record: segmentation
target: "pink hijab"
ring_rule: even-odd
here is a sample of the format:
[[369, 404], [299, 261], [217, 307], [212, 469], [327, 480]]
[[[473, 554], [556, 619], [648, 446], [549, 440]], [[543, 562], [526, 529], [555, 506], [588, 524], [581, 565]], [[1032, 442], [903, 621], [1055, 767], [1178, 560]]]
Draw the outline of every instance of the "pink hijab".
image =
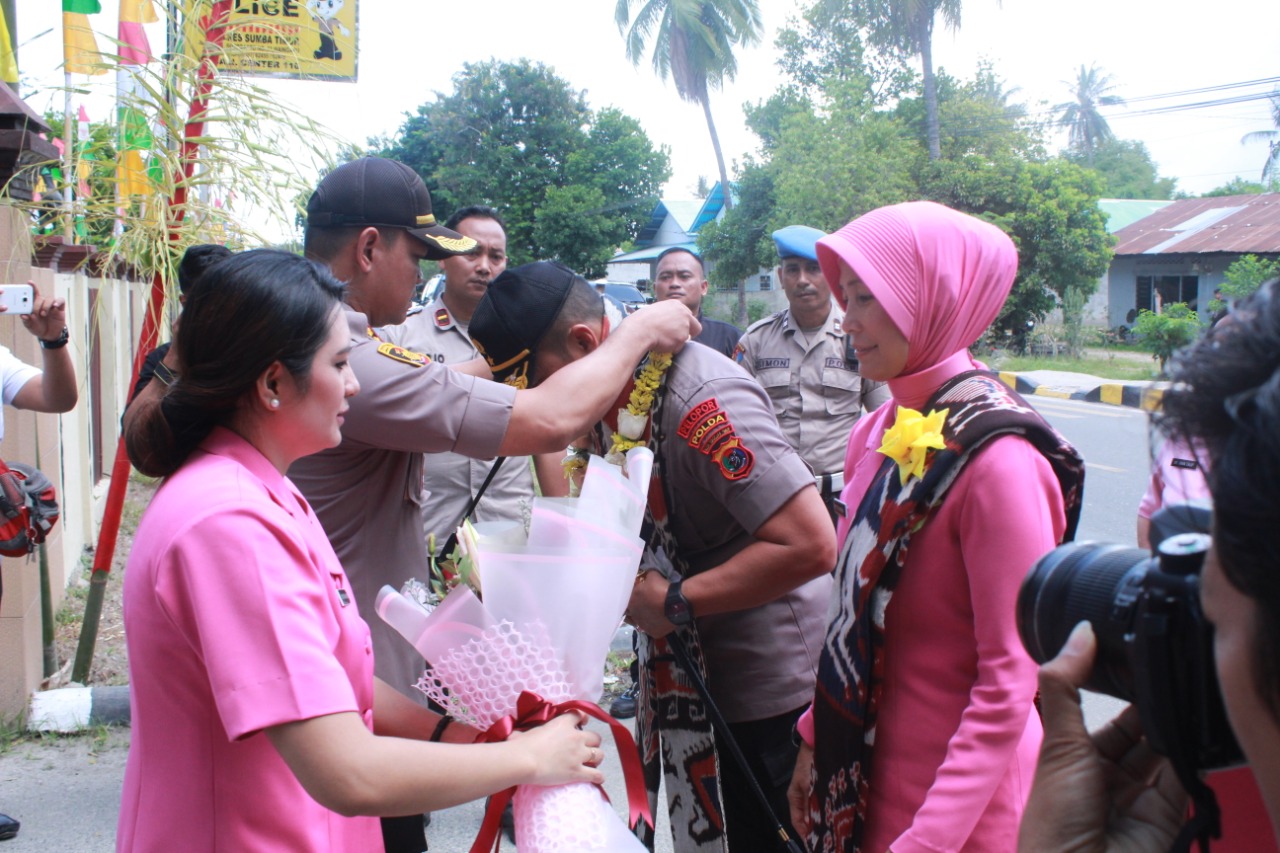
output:
[[933, 202], [912, 202], [874, 209], [817, 242], [817, 256], [823, 272], [842, 308], [846, 308], [838, 283], [840, 279], [839, 259], [844, 261], [867, 286], [908, 341], [908, 357], [903, 376], [923, 371], [970, 347], [995, 320], [1012, 287], [1017, 269], [1017, 254], [1011, 239], [996, 226]]

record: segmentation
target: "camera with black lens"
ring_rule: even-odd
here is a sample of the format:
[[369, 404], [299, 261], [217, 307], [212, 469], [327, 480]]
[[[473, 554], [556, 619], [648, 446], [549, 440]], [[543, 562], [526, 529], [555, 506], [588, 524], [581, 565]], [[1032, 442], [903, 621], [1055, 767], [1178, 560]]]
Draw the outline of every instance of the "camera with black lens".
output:
[[1242, 763], [1243, 755], [1230, 728], [1218, 685], [1213, 652], [1213, 631], [1200, 608], [1200, 574], [1210, 545], [1208, 508], [1185, 504], [1166, 507], [1152, 517], [1153, 554], [1137, 548], [1097, 542], [1063, 544], [1037, 561], [1024, 580], [1018, 596], [1017, 623], [1024, 646], [1039, 664], [1056, 657], [1076, 624], [1088, 619], [1097, 638], [1097, 656], [1086, 688], [1136, 704], [1145, 735], [1152, 748], [1169, 758], [1188, 792], [1197, 786], [1198, 772]]

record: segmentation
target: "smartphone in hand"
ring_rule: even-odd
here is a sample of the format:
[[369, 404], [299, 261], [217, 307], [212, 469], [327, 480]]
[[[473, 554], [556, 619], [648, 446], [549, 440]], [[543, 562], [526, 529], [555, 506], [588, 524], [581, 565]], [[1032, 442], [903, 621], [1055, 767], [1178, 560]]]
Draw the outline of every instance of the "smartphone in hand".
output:
[[2, 312], [17, 315], [30, 314], [33, 309], [34, 301], [34, 294], [33, 287], [28, 284], [2, 284], [0, 288], [0, 308], [4, 308]]

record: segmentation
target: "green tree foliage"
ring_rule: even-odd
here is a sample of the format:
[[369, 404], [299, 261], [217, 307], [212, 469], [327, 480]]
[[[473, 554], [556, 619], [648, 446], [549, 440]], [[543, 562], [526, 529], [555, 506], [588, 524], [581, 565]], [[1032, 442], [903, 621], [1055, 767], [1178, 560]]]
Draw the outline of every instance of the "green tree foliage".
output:
[[1146, 310], [1139, 311], [1134, 329], [1143, 346], [1152, 352], [1153, 358], [1159, 362], [1159, 368], [1162, 375], [1169, 359], [1177, 350], [1191, 343], [1199, 334], [1203, 324], [1196, 312], [1184, 303], [1171, 303], [1159, 314]]
[[1102, 192], [1104, 198], [1129, 199], [1171, 199], [1175, 195], [1176, 179], [1160, 177], [1145, 144], [1140, 141], [1112, 138], [1101, 142], [1092, 151], [1092, 164], [1081, 152], [1069, 151], [1066, 156], [1072, 161], [1091, 168], [1097, 172], [1103, 181]]
[[492, 61], [466, 65], [454, 78], [454, 91], [418, 107], [393, 138], [370, 141], [379, 153], [411, 165], [429, 185], [439, 219], [468, 204], [490, 204], [501, 211], [508, 227], [508, 251], [513, 264], [557, 257], [587, 276], [600, 276], [615, 248], [634, 236], [670, 174], [669, 154], [651, 143], [636, 120], [611, 107], [594, 113], [586, 104], [585, 97], [547, 67], [524, 60], [512, 63]]
[[[954, 159], [973, 155], [997, 157], [1010, 153], [1023, 158], [1044, 158], [1044, 152], [1039, 127], [1024, 120], [1020, 107], [1009, 104], [1003, 83], [986, 64], [981, 64], [973, 81], [961, 81], [944, 73], [937, 75], [938, 105], [940, 125], [940, 143], [943, 159]], [[904, 97], [895, 106], [893, 114], [922, 138], [927, 108], [920, 97]]]
[[1115, 87], [1112, 77], [1104, 73], [1094, 65], [1087, 67], [1081, 65], [1076, 81], [1064, 82], [1072, 91], [1073, 99], [1057, 105], [1055, 109], [1060, 115], [1059, 124], [1069, 129], [1069, 146], [1072, 151], [1084, 157], [1087, 163], [1092, 164], [1095, 151], [1100, 144], [1114, 137], [1106, 120], [1100, 113], [1100, 107], [1124, 105], [1124, 99], [1112, 93]]
[[[1255, 292], [1265, 283], [1280, 276], [1280, 260], [1274, 259], [1269, 260], [1260, 258], [1252, 254], [1242, 255], [1224, 271], [1224, 277], [1220, 289], [1223, 295], [1233, 299], [1241, 299]], [[1222, 305], [1210, 305], [1216, 310]]]
[[883, 106], [907, 92], [917, 82], [917, 78], [900, 56], [867, 49], [861, 20], [848, 5], [819, 2], [803, 12], [802, 19], [780, 29], [774, 44], [779, 53], [778, 67], [788, 81], [780, 91], [811, 103], [822, 99], [827, 88], [833, 84], [862, 82], [875, 106]]
[[[113, 218], [100, 215], [85, 215], [89, 210], [99, 211], [102, 206], [93, 199], [114, 200], [116, 152], [114, 141], [116, 133], [112, 126], [104, 122], [90, 122], [90, 135], [86, 145], [75, 139], [76, 157], [84, 157], [87, 164], [89, 195], [81, 199], [77, 188], [78, 176], [72, 176], [71, 191], [77, 199], [77, 231], [80, 242], [96, 246], [108, 246], [112, 240]], [[64, 139], [64, 115], [48, 111], [43, 118], [51, 129], [49, 135], [51, 139]], [[57, 164], [49, 164], [49, 167], [41, 170], [47, 186], [52, 182], [54, 170], [59, 168]], [[58, 188], [58, 195], [50, 195], [59, 201], [66, 185]], [[57, 220], [57, 211], [51, 211], [54, 215], [43, 219]], [[61, 233], [60, 226], [53, 229], [53, 233]], [[78, 129], [73, 127], [73, 138]]]
[[1227, 183], [1205, 193], [1200, 197], [1221, 197], [1237, 195], [1252, 195], [1280, 191], [1280, 181], [1269, 187], [1259, 183], [1249, 181], [1238, 176]]
[[869, 110], [855, 83], [839, 89], [827, 110], [791, 115], [781, 128], [780, 142], [772, 157], [776, 205], [775, 220], [782, 223], [801, 222], [829, 231], [874, 208], [918, 197], [918, 185], [914, 177], [925, 155], [918, 141], [893, 116]]
[[732, 288], [739, 282], [755, 276], [760, 268], [773, 266], [775, 260], [771, 233], [775, 207], [772, 169], [750, 161], [740, 175], [737, 185], [739, 203], [721, 219], [704, 225], [698, 236], [698, 247], [704, 258], [711, 262], [709, 281], [718, 289]]
[[1019, 268], [1014, 288], [995, 324], [999, 332], [1014, 339], [1015, 348], [1021, 348], [1025, 334], [1074, 288], [1085, 299], [1096, 290], [1098, 279], [1106, 271], [1112, 256], [1113, 238], [1106, 232], [1104, 216], [1097, 205], [1099, 181], [1095, 174], [1059, 158], [1038, 163], [1007, 154], [1000, 158], [973, 156], [935, 163], [925, 181], [925, 196], [961, 210], [989, 219], [1011, 235], [1019, 251]]
[[[822, 63], [807, 65], [795, 58], [784, 59], [784, 81], [772, 98], [748, 109], [748, 125], [764, 140], [763, 157], [740, 176], [745, 199], [748, 184], [772, 185], [773, 209], [761, 218], [725, 216], [708, 234], [705, 251], [730, 273], [744, 278], [760, 266], [772, 265], [771, 247], [757, 236], [787, 224], [804, 223], [830, 232], [878, 206], [928, 198], [991, 221], [1011, 235], [1020, 252], [1019, 275], [998, 322], [998, 340], [1007, 332], [1019, 340], [1069, 293], [1074, 304], [1087, 299], [1110, 262], [1112, 242], [1097, 204], [1103, 184], [1097, 173], [1045, 153], [1042, 127], [1028, 118], [988, 62], [980, 64], [972, 80], [962, 81], [945, 74], [936, 75], [939, 159], [931, 160], [925, 145], [926, 104], [923, 97], [904, 94], [889, 105], [878, 96], [884, 89], [867, 65], [824, 77]], [[841, 4], [846, 21], [861, 21], [867, 4]], [[799, 32], [791, 37], [796, 45], [821, 44], [820, 38]], [[795, 27], [813, 26], [818, 17], [811, 14]], [[819, 0], [819, 9], [835, 14], [838, 8]]]
[[[932, 56], [932, 38], [936, 21], [940, 15], [944, 25], [954, 31], [960, 27], [962, 0], [853, 0], [851, 6], [865, 30], [872, 46], [896, 56], [919, 56], [921, 60], [923, 99], [925, 107], [925, 136], [929, 159], [938, 160], [941, 156], [937, 87]], [[849, 4], [851, 0], [823, 0], [832, 13]]]
[[1027, 113], [1026, 106], [1010, 100], [1021, 91], [1020, 87], [1008, 88], [996, 72], [991, 59], [979, 59], [974, 81], [970, 85], [975, 95], [1001, 111], [1006, 118], [1013, 120], [1025, 119]]

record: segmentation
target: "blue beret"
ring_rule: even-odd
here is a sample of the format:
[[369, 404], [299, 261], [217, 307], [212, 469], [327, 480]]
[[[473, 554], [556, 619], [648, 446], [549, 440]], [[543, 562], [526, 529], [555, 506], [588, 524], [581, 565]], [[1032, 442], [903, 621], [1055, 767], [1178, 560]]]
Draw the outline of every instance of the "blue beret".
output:
[[827, 235], [819, 229], [801, 225], [791, 225], [775, 231], [771, 234], [780, 258], [797, 257], [817, 261], [816, 242]]

